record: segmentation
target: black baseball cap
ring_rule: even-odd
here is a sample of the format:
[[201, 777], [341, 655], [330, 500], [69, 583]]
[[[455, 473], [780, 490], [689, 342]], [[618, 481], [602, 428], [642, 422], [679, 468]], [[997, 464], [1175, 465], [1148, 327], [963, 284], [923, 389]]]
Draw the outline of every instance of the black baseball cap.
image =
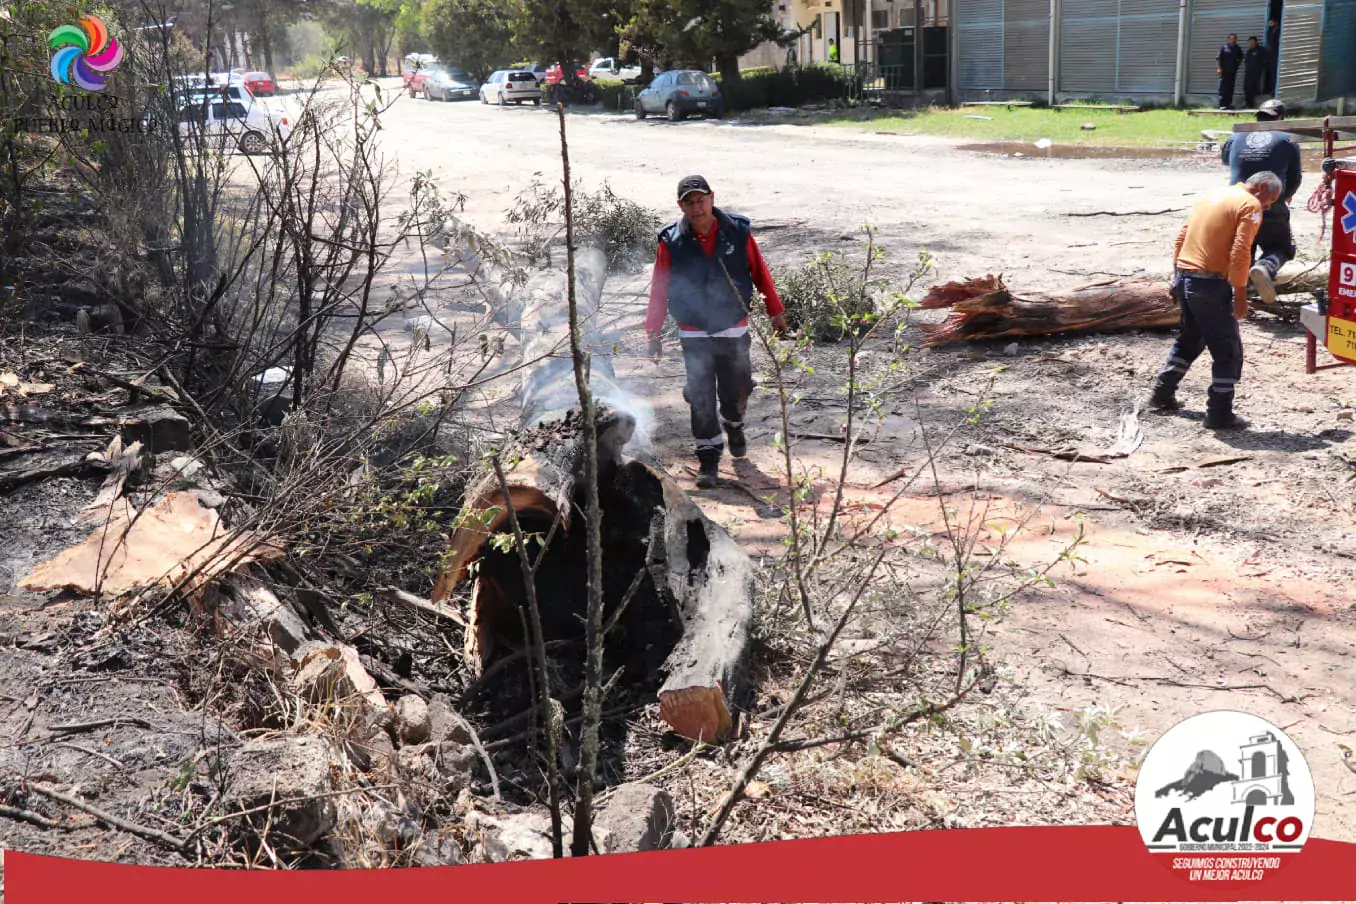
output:
[[1267, 119], [1272, 120], [1283, 118], [1286, 113], [1286, 108], [1280, 100], [1272, 99], [1265, 102], [1259, 106], [1258, 111], [1259, 119], [1263, 117]]
[[677, 197], [679, 201], [683, 200], [687, 195], [693, 192], [700, 192], [706, 194], [713, 193], [705, 177], [698, 175], [692, 175], [683, 178], [678, 184]]

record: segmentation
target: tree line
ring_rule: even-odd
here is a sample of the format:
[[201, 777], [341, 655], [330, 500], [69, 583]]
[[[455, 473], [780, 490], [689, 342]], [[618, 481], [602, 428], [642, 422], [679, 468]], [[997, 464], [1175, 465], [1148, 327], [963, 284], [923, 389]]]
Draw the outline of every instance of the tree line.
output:
[[713, 62], [725, 79], [738, 79], [738, 58], [764, 42], [787, 39], [766, 0], [484, 0], [197, 0], [169, 10], [179, 30], [209, 55], [209, 65], [254, 67], [273, 73], [279, 64], [298, 55], [289, 45], [289, 27], [301, 21], [319, 22], [341, 55], [349, 57], [371, 75], [391, 75], [393, 56], [426, 51], [483, 79], [492, 71], [526, 59], [550, 63], [585, 60], [594, 50], [640, 67], [647, 78], [652, 68], [689, 64], [703, 69]]

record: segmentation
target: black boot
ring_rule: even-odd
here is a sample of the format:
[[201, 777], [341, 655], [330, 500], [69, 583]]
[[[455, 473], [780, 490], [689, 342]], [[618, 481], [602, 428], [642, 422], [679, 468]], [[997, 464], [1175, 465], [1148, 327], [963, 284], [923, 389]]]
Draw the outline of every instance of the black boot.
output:
[[1176, 398], [1175, 390], [1156, 386], [1149, 399], [1149, 406], [1160, 411], [1173, 411], [1180, 410], [1184, 405]]
[[719, 464], [722, 452], [721, 448], [698, 450], [697, 455], [699, 463], [699, 471], [696, 482], [697, 488], [702, 489], [715, 488], [719, 482]]
[[1245, 429], [1250, 425], [1247, 421], [1231, 412], [1208, 412], [1204, 421], [1204, 426], [1209, 429], [1220, 430], [1240, 430]]
[[742, 424], [738, 426], [726, 425], [725, 430], [727, 445], [733, 458], [744, 458], [747, 454], [747, 443]]

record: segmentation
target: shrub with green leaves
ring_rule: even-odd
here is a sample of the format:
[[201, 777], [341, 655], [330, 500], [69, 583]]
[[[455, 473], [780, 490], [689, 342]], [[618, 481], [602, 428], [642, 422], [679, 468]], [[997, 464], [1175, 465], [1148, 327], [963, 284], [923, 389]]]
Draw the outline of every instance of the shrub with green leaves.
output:
[[617, 112], [628, 112], [634, 109], [635, 100], [639, 89], [635, 86], [616, 79], [607, 79], [599, 78], [593, 80], [593, 84], [598, 93], [602, 105], [605, 110]]
[[778, 293], [786, 309], [785, 314], [789, 328], [800, 330], [818, 342], [839, 342], [850, 333], [859, 334], [868, 329], [876, 317], [875, 284], [864, 281], [863, 271], [850, 265], [832, 252], [824, 252], [798, 267], [779, 270], [774, 278]]
[[740, 81], [720, 84], [727, 111], [738, 111], [773, 106], [796, 107], [811, 103], [847, 100], [857, 93], [853, 76], [838, 64], [819, 63], [801, 67], [789, 67], [778, 70], [766, 66], [743, 71]]
[[[573, 192], [575, 236], [578, 244], [593, 245], [603, 250], [611, 267], [631, 269], [653, 259], [658, 233], [664, 222], [656, 211], [615, 193], [605, 182], [598, 191], [588, 192], [576, 185]], [[519, 195], [506, 215], [507, 220], [518, 227], [519, 240], [533, 254], [552, 239], [563, 236], [564, 204], [559, 184], [534, 181]]]

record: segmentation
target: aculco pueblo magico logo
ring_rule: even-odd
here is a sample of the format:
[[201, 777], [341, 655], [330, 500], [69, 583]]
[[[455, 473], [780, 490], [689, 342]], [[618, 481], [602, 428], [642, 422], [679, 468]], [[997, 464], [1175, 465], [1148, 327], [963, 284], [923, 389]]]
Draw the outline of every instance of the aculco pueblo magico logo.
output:
[[1178, 875], [1191, 881], [1230, 882], [1261, 880], [1299, 853], [1309, 837], [1316, 807], [1312, 775], [1300, 750], [1283, 731], [1260, 717], [1235, 711], [1216, 711], [1194, 716], [1173, 727], [1156, 742], [1146, 756], [1136, 784], [1135, 809], [1141, 836], [1148, 849]]
[[62, 84], [73, 85], [92, 92], [102, 91], [106, 84], [107, 74], [118, 66], [123, 56], [123, 47], [116, 39], [112, 38], [104, 21], [92, 15], [85, 15], [78, 25], [62, 25], [51, 32], [48, 39], [49, 47], [53, 53], [49, 69], [53, 79]]

